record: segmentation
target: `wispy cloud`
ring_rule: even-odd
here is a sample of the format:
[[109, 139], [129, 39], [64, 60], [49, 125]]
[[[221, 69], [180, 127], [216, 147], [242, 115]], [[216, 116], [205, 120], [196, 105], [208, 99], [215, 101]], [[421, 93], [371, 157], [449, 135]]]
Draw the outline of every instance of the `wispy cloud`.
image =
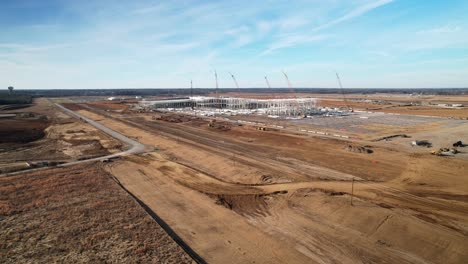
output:
[[389, 52], [384, 51], [380, 51], [374, 50], [375, 51], [370, 51], [367, 53], [374, 55], [376, 55], [380, 57], [389, 57], [391, 56]]
[[366, 13], [375, 9], [393, 2], [395, 0], [380, 0], [376, 1], [372, 1], [363, 5], [357, 7], [344, 15], [340, 17], [325, 23], [313, 29], [316, 31], [328, 28], [341, 23], [347, 21], [365, 14]]
[[444, 26], [436, 27], [416, 32], [418, 34], [444, 34], [460, 32], [462, 29], [462, 27], [460, 26], [450, 25], [446, 25]]
[[[264, 86], [264, 74], [271, 73], [271, 80], [273, 86], [285, 86], [280, 71], [285, 66], [297, 84], [314, 86], [321, 76], [311, 76], [310, 69], [320, 73], [322, 68], [338, 69], [346, 76], [346, 71], [370, 71], [379, 63], [381, 72], [389, 70], [386, 66], [393, 66], [413, 60], [440, 59], [449, 54], [455, 58], [457, 52], [465, 52], [468, 41], [466, 18], [444, 13], [439, 6], [432, 10], [426, 5], [428, 13], [415, 13], [413, 6], [402, 0], [388, 8], [377, 9], [391, 4], [394, 0], [298, 0], [293, 3], [286, 1], [204, 1], [194, 0], [172, 1], [137, 0], [133, 1], [66, 1], [44, 0], [33, 5], [41, 11], [46, 2], [49, 12], [32, 14], [16, 13], [17, 23], [0, 19], [0, 86], [17, 78], [19, 87], [31, 87], [42, 82], [51, 87], [141, 86], [148, 87], [185, 87], [188, 82], [185, 78], [194, 79], [199, 87], [213, 87], [212, 69], [217, 67], [220, 83], [233, 85], [227, 72], [231, 71], [239, 77], [239, 82], [248, 86]], [[62, 78], [48, 81], [46, 77], [56, 74]], [[431, 23], [426, 23], [431, 14], [437, 14]], [[396, 12], [400, 23], [393, 23]], [[361, 22], [357, 26], [349, 21]], [[288, 67], [303, 63], [300, 67]]]
[[271, 44], [267, 49], [260, 53], [260, 56], [263, 56], [273, 52], [274, 51], [281, 49], [297, 46], [297, 45], [308, 44], [320, 41], [329, 38], [331, 35], [324, 34], [311, 36], [298, 34], [300, 35], [285, 35], [283, 36], [279, 39]]
[[140, 15], [145, 14], [159, 12], [165, 10], [165, 6], [163, 4], [159, 3], [160, 4], [153, 5], [137, 8], [131, 11], [132, 14]]

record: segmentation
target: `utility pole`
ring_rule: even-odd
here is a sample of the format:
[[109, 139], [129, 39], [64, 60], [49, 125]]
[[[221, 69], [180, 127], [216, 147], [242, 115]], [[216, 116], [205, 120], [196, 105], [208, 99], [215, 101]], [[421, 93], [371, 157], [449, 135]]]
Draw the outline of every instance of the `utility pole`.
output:
[[354, 190], [354, 176], [352, 179], [352, 185], [351, 194], [351, 198], [350, 202], [351, 206], [353, 206], [353, 202]]

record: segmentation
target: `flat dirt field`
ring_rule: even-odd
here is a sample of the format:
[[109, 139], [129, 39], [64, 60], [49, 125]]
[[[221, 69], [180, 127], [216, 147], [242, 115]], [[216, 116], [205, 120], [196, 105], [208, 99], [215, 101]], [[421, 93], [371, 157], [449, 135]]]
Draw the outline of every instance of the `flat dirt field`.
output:
[[[309, 96], [320, 98], [319, 105], [324, 106], [339, 107], [348, 106], [356, 109], [377, 111], [380, 112], [413, 115], [434, 116], [460, 118], [468, 119], [468, 96], [432, 96], [388, 95], [359, 95], [351, 94], [341, 98], [321, 95], [311, 95]], [[437, 106], [440, 104], [460, 104], [465, 105], [462, 107], [447, 107]]]
[[102, 156], [120, 151], [122, 144], [118, 141], [104, 133], [85, 123], [70, 117], [59, 111], [53, 106], [51, 102], [44, 98], [36, 99], [35, 104], [22, 107], [14, 107], [10, 110], [0, 111], [0, 173], [9, 172], [41, 166], [52, 163], [61, 163], [80, 159], [84, 159]]
[[[209, 121], [198, 117], [182, 117], [169, 113], [139, 113], [103, 110], [90, 104], [75, 104], [74, 108], [77, 112], [121, 133], [153, 147], [154, 151], [108, 164], [105, 169], [116, 177], [123, 185], [170, 225], [178, 235], [209, 263], [465, 263], [468, 258], [468, 188], [466, 148], [459, 148], [462, 153], [452, 156], [442, 157], [431, 155], [429, 148], [410, 147], [409, 142], [420, 137], [434, 137], [434, 147], [443, 147], [457, 139], [468, 141], [468, 122], [462, 119], [409, 117], [380, 116], [368, 124], [362, 122], [362, 137], [346, 139], [300, 133], [298, 128], [310, 125], [291, 122], [285, 130], [260, 131], [254, 126], [226, 122], [219, 126], [208, 126]], [[389, 140], [373, 140], [380, 136], [407, 133], [409, 138], [396, 138]], [[390, 123], [377, 125], [380, 118], [387, 118]], [[335, 127], [341, 121], [326, 123]], [[357, 133], [336, 129], [344, 133]]]
[[0, 178], [0, 263], [7, 263], [140, 263], [191, 263], [191, 259], [139, 205], [134, 199], [114, 182], [109, 174], [100, 168], [99, 164], [47, 170]]

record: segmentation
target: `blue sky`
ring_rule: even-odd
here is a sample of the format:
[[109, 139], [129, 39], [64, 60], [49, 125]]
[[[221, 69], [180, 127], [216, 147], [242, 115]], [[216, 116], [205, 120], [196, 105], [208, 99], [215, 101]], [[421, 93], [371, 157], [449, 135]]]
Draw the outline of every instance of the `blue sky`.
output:
[[338, 87], [334, 71], [339, 71], [344, 87], [382, 88], [419, 87], [468, 87], [468, 0], [376, 0], [234, 1], [128, 1], [106, 0], [89, 1], [69, 0], [0, 0], [0, 87], [14, 86], [18, 89], [39, 88], [118, 88], [126, 87], [151, 88], [170, 88], [189, 87], [192, 78], [195, 87], [214, 87], [214, 69], [218, 72], [220, 88], [234, 87], [229, 71], [235, 75], [241, 87], [266, 87], [264, 76], [267, 75], [273, 87], [287, 87], [281, 71], [287, 72], [294, 87]]

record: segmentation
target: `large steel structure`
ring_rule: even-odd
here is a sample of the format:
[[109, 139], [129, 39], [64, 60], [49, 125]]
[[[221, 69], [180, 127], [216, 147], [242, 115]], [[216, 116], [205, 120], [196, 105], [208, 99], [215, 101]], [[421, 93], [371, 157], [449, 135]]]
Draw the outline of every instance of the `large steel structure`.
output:
[[187, 107], [195, 109], [221, 109], [234, 110], [249, 110], [256, 111], [256, 110], [269, 115], [284, 116], [298, 116], [305, 115], [317, 112], [316, 103], [318, 99], [312, 98], [299, 98], [277, 99], [255, 99], [243, 98], [221, 97], [189, 97], [189, 98], [166, 100], [150, 101], [144, 101], [140, 102], [140, 106], [147, 108], [187, 108]]

